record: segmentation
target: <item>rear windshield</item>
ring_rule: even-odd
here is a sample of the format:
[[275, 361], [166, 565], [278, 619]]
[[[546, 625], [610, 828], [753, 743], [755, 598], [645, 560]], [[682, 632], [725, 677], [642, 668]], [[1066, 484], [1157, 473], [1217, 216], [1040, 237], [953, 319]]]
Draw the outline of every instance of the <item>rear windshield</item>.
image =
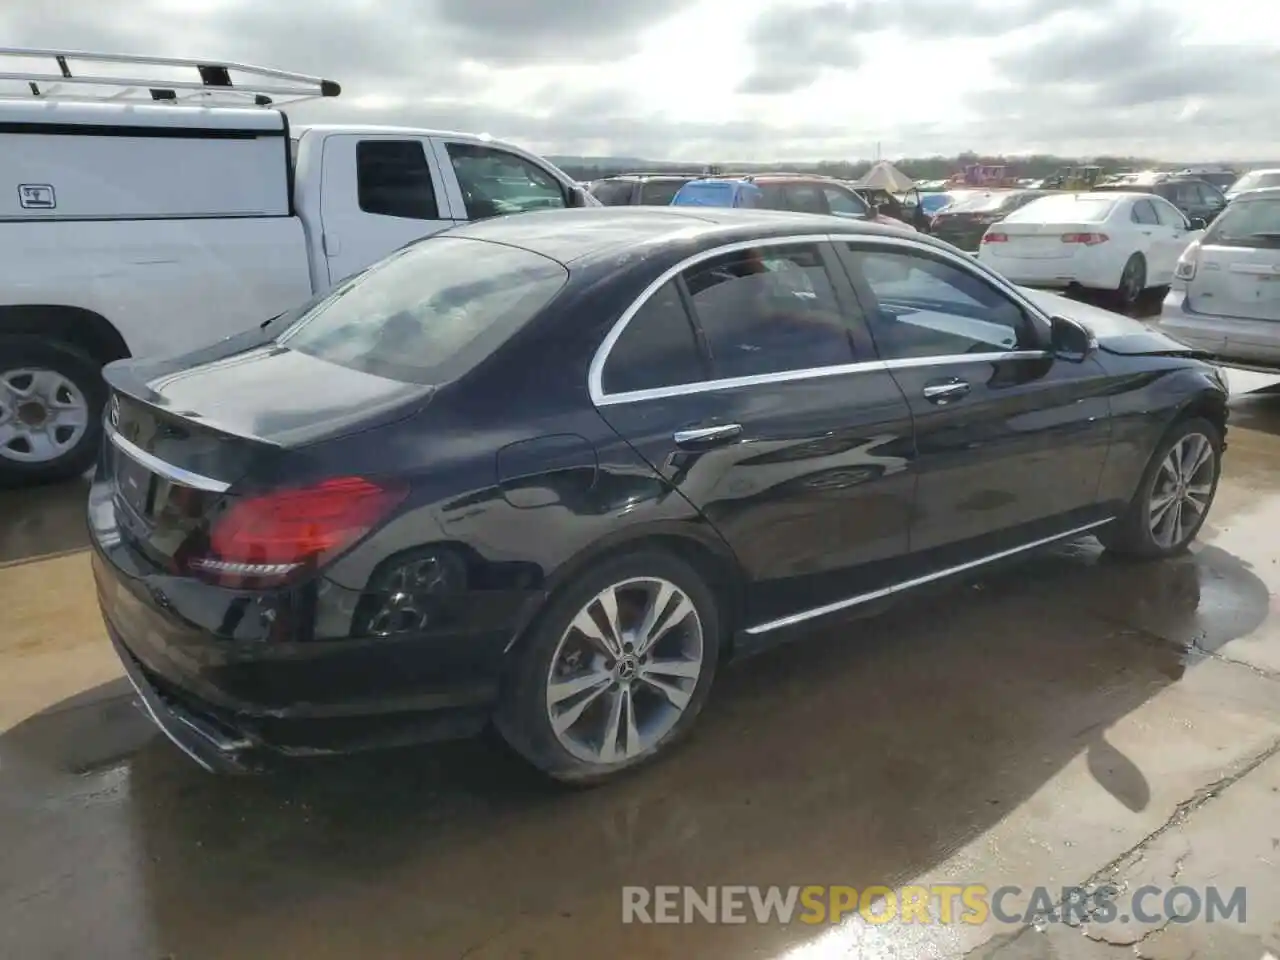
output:
[[1280, 198], [1267, 198], [1238, 200], [1228, 205], [1226, 209], [1213, 223], [1202, 239], [1202, 243], [1206, 245], [1275, 249], [1280, 248]]
[[670, 205], [676, 194], [688, 180], [652, 180], [644, 182], [641, 186], [640, 203], [644, 205]]
[[729, 207], [733, 205], [736, 183], [724, 181], [696, 181], [683, 185], [672, 202], [678, 205]]
[[1006, 223], [1089, 223], [1104, 221], [1118, 201], [1099, 197], [1078, 197], [1069, 194], [1039, 198], [1011, 213], [1005, 219]]
[[1280, 186], [1280, 171], [1256, 171], [1242, 175], [1230, 188], [1230, 192], [1237, 193], [1248, 190]]
[[404, 382], [434, 384], [457, 378], [483, 359], [545, 307], [566, 283], [569, 274], [561, 264], [535, 253], [514, 247], [463, 238], [433, 237], [406, 248], [346, 282], [309, 309], [277, 339], [286, 347], [344, 367]]
[[1016, 199], [1016, 195], [1005, 193], [984, 194], [970, 195], [959, 199], [946, 208], [946, 213], [970, 213], [993, 212], [1008, 206]]
[[601, 180], [591, 186], [590, 192], [605, 206], [630, 204], [634, 185], [632, 181]]

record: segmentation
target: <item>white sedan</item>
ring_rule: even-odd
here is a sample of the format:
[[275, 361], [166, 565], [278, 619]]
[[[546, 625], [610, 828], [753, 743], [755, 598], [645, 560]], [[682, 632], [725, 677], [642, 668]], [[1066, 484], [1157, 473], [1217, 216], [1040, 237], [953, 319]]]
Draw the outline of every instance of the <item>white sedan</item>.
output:
[[1185, 248], [1203, 234], [1203, 221], [1190, 221], [1165, 199], [1148, 193], [1100, 192], [1094, 193], [1062, 193], [1040, 198], [1013, 212], [985, 232], [977, 258], [1018, 285], [1064, 289], [1077, 287], [1113, 292], [1123, 306], [1131, 306], [1147, 288], [1167, 288], [1172, 282], [1176, 265]]

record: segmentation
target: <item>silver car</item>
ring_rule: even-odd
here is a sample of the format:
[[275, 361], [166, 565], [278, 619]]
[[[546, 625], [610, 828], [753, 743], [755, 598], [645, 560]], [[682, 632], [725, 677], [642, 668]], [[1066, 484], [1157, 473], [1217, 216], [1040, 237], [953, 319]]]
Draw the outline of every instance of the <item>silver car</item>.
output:
[[1272, 370], [1280, 368], [1280, 187], [1251, 190], [1233, 200], [1199, 240], [1189, 245], [1178, 262], [1172, 287], [1164, 302], [1158, 324], [1161, 331], [1179, 341], [1210, 353], [1217, 359], [1234, 365]]

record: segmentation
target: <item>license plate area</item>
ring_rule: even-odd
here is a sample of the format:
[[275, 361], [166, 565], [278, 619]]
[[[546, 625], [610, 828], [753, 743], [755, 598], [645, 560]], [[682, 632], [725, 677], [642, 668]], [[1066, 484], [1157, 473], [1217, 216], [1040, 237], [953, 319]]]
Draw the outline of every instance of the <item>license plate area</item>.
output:
[[114, 451], [113, 473], [117, 502], [124, 506], [134, 521], [146, 524], [150, 517], [154, 502], [155, 488], [159, 478], [139, 462], [131, 458], [117, 448]]

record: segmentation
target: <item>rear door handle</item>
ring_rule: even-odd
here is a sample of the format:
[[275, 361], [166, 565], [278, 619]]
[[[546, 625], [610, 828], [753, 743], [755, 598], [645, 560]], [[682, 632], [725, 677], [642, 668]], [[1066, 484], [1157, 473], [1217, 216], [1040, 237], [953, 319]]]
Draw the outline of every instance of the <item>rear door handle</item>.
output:
[[924, 398], [936, 404], [944, 404], [967, 394], [971, 389], [969, 383], [958, 379], [926, 385], [923, 389]]
[[742, 432], [741, 424], [728, 423], [676, 431], [672, 437], [677, 446], [688, 448], [696, 447], [700, 448], [713, 446], [728, 442], [740, 436]]

